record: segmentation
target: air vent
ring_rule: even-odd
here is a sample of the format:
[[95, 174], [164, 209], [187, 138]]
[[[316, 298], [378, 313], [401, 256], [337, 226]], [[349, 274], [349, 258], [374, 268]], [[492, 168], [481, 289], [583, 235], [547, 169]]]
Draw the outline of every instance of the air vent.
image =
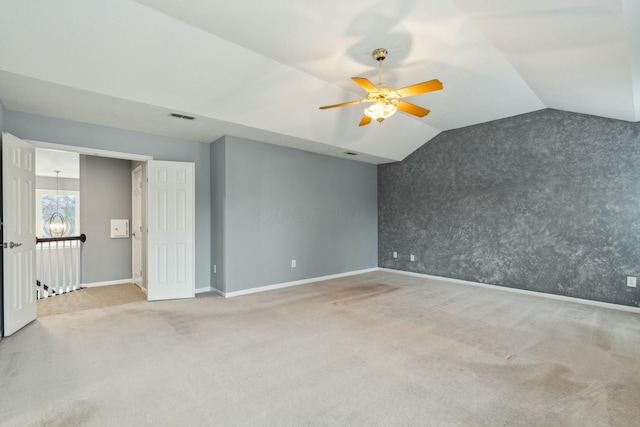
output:
[[343, 153], [349, 155], [353, 156], [357, 156], [358, 154], [358, 153], [350, 151], [346, 151]]
[[195, 120], [195, 117], [178, 113], [173, 113], [174, 112], [170, 113], [171, 118], [172, 117], [178, 118], [186, 120]]

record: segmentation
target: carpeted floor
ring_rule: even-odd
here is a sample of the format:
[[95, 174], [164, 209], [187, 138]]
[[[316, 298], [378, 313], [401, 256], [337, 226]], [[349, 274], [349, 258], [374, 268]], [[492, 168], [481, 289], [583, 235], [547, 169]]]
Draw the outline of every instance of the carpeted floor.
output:
[[146, 300], [146, 296], [137, 285], [131, 283], [125, 284], [85, 288], [71, 292], [43, 299], [38, 300], [37, 305], [37, 316], [40, 318], [53, 315], [75, 313], [81, 311], [98, 308], [102, 308]]
[[638, 314], [377, 271], [368, 274], [229, 299], [213, 296], [188, 300], [135, 303], [42, 318], [0, 343], [0, 425], [7, 426], [446, 426], [638, 426], [640, 418], [640, 318]]

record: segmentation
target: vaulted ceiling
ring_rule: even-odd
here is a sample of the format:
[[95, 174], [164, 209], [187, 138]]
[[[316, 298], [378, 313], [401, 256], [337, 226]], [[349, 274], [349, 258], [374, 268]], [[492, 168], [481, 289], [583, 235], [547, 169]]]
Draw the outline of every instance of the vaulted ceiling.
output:
[[[356, 151], [359, 160], [376, 163], [400, 160], [441, 132], [549, 107], [629, 121], [640, 121], [640, 2], [633, 0], [418, 0], [343, 1], [257, 0], [212, 1], [194, 0], [62, 0], [3, 0], [0, 4], [0, 98], [6, 109], [210, 143], [225, 134], [342, 157], [345, 151]], [[443, 82], [444, 90], [411, 97], [410, 101], [431, 110], [431, 114], [421, 119], [399, 113], [381, 124], [359, 127], [363, 105], [320, 111], [319, 106], [361, 99], [365, 92], [349, 79], [355, 75], [377, 81], [377, 65], [370, 53], [381, 46], [389, 50], [383, 80], [400, 87], [435, 78]], [[195, 116], [197, 120], [189, 121], [169, 117], [171, 111]]]

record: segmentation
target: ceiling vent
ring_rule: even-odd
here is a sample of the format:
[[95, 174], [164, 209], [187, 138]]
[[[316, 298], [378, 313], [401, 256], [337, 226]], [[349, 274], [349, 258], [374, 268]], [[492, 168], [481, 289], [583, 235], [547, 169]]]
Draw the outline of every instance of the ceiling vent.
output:
[[172, 117], [178, 118], [186, 120], [195, 120], [195, 117], [178, 113], [171, 112], [170, 115]]

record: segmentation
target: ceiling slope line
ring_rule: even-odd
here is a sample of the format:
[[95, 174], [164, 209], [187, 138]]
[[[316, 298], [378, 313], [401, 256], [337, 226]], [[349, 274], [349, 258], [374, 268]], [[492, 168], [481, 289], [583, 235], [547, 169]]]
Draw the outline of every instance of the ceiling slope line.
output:
[[633, 94], [633, 105], [635, 120], [636, 122], [640, 121], [640, 27], [637, 22], [640, 22], [640, 3], [636, 0], [622, 0], [622, 7], [624, 11], [624, 18], [625, 30], [628, 42], [627, 48], [628, 52], [631, 77], [631, 83]]

